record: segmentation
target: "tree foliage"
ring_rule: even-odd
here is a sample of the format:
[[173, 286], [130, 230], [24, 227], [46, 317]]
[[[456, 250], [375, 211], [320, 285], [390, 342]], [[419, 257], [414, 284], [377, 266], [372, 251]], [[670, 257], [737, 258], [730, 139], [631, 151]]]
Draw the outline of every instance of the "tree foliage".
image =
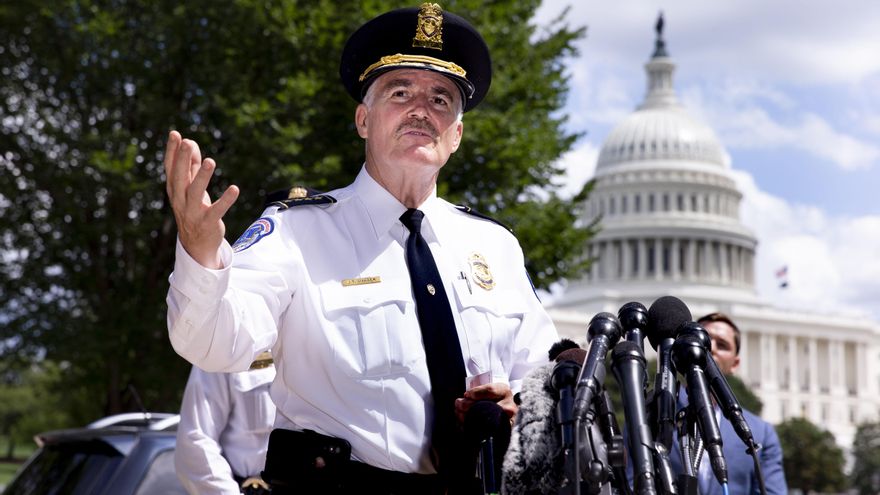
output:
[[775, 427], [783, 450], [783, 464], [789, 488], [796, 488], [808, 493], [812, 492], [835, 493], [845, 490], [848, 485], [844, 472], [844, 459], [842, 450], [836, 445], [833, 435], [829, 432], [821, 429], [806, 419], [800, 418], [790, 418]]
[[871, 422], [861, 424], [857, 427], [852, 448], [852, 454], [854, 461], [851, 477], [852, 487], [856, 489], [860, 495], [868, 495], [880, 493], [880, 422]]
[[59, 390], [60, 378], [65, 370], [54, 363], [45, 360], [38, 365], [34, 365], [20, 372], [8, 372], [0, 384], [0, 436], [6, 440], [7, 452], [0, 452], [0, 458], [13, 459], [16, 445], [32, 445], [32, 437], [39, 432], [69, 426], [69, 418], [63, 402], [64, 390]]
[[755, 414], [760, 416], [763, 408], [763, 404], [761, 400], [742, 379], [735, 375], [727, 375], [726, 379], [732, 391], [740, 404], [742, 408], [746, 409]]
[[[174, 256], [175, 227], [164, 190], [162, 156], [167, 131], [174, 128], [200, 143], [203, 155], [216, 158], [219, 169], [210, 191], [215, 196], [233, 182], [243, 193], [227, 217], [227, 231], [233, 240], [259, 213], [265, 193], [297, 183], [325, 190], [349, 183], [363, 162], [363, 144], [353, 128], [354, 105], [338, 81], [338, 59], [346, 37], [363, 21], [400, 4], [384, 0], [341, 4], [331, 1], [209, 0], [39, 0], [0, 4], [0, 288], [0, 349], [4, 363], [20, 367], [44, 357], [70, 365], [62, 377], [67, 387], [91, 398], [73, 407], [80, 422], [111, 412], [136, 408], [132, 386], [150, 409], [176, 410], [188, 365], [173, 353], [166, 337], [164, 296]], [[562, 59], [576, 54], [572, 43], [584, 34], [558, 22], [541, 32], [528, 24], [539, 0], [454, 0], [443, 6], [471, 20], [483, 33], [494, 56], [494, 85], [480, 108], [466, 115], [463, 146], [442, 172], [440, 194], [490, 214], [515, 227], [524, 243], [530, 274], [539, 287], [582, 272], [587, 262], [580, 256], [591, 229], [576, 228], [577, 202], [557, 197], [552, 183], [562, 172], [555, 162], [578, 138], [562, 129], [566, 119], [560, 112], [568, 87]]]

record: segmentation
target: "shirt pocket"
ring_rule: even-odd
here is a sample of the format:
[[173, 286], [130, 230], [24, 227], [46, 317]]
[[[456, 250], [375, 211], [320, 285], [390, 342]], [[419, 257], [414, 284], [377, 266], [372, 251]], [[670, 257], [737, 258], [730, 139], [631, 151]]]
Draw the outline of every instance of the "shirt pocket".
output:
[[453, 284], [468, 346], [467, 367], [470, 376], [490, 371], [493, 381], [507, 382], [513, 357], [512, 351], [517, 331], [521, 325], [526, 306], [524, 299], [518, 291], [497, 288], [487, 291], [463, 279], [457, 279]]
[[246, 431], [254, 433], [268, 433], [273, 427], [275, 416], [275, 407], [269, 394], [270, 383], [259, 385], [254, 388], [252, 385], [240, 382], [233, 382], [234, 393], [239, 394], [238, 409], [242, 415], [242, 426]]
[[338, 282], [327, 283], [319, 286], [326, 320], [325, 336], [332, 350], [338, 369], [349, 376], [360, 379], [376, 379], [402, 375], [410, 372], [414, 363], [424, 355], [409, 279], [383, 280], [378, 283], [344, 287]]

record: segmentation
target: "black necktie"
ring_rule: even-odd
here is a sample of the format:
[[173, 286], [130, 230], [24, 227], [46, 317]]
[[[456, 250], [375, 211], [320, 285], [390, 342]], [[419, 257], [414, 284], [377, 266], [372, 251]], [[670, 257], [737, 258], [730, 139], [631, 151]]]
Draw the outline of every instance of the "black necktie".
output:
[[406, 259], [410, 275], [419, 324], [423, 338], [434, 403], [434, 424], [432, 430], [432, 444], [440, 460], [439, 472], [450, 474], [444, 467], [456, 462], [449, 457], [449, 451], [454, 448], [455, 440], [458, 436], [454, 405], [455, 399], [463, 395], [465, 387], [465, 369], [460, 345], [448, 297], [429, 247], [420, 231], [424, 213], [416, 209], [409, 209], [399, 218], [411, 233], [406, 242]]

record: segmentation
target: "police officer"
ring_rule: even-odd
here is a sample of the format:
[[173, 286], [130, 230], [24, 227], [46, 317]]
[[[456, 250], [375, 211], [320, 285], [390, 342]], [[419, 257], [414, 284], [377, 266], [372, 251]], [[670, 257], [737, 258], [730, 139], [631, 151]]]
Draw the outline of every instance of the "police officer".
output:
[[269, 387], [275, 376], [275, 371], [270, 353], [262, 353], [248, 371], [229, 373], [210, 373], [193, 366], [186, 386], [180, 412], [175, 453], [175, 466], [178, 477], [189, 493], [203, 495], [259, 495], [268, 493], [268, 485], [259, 477], [265, 463], [269, 436], [275, 420], [275, 407], [269, 395]]
[[494, 400], [512, 418], [517, 409], [512, 398], [528, 371], [546, 361], [546, 352], [557, 339], [557, 331], [532, 290], [519, 244], [507, 229], [465, 208], [455, 206], [436, 196], [437, 175], [460, 144], [464, 128], [461, 115], [478, 105], [492, 81], [489, 51], [481, 35], [464, 19], [427, 2], [420, 7], [390, 11], [367, 22], [347, 40], [339, 70], [346, 90], [356, 100], [355, 125], [365, 144], [365, 162], [353, 183], [330, 193], [275, 202], [232, 246], [225, 241], [222, 217], [238, 197], [236, 185], [212, 201], [205, 192], [216, 163], [202, 158], [197, 144], [171, 131], [165, 157], [168, 190], [180, 235], [168, 298], [169, 335], [176, 352], [207, 370], [244, 370], [258, 352], [271, 348], [278, 373], [270, 394], [279, 408], [264, 474], [275, 493], [345, 492], [398, 493], [464, 493], [474, 465], [468, 467], [458, 424], [475, 400]]

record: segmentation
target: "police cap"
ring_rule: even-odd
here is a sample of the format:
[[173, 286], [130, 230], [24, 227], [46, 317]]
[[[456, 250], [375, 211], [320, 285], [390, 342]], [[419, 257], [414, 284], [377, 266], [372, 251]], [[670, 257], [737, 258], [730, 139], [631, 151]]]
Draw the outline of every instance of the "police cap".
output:
[[428, 70], [443, 74], [455, 82], [462, 92], [465, 111], [472, 109], [483, 99], [491, 83], [491, 61], [488, 48], [483, 38], [471, 24], [461, 17], [444, 11], [436, 3], [423, 3], [420, 8], [407, 8], [390, 11], [367, 22], [351, 35], [344, 48], [340, 66], [340, 75], [343, 83], [349, 93], [356, 101], [361, 102], [370, 84], [380, 75], [391, 70], [402, 68]]

